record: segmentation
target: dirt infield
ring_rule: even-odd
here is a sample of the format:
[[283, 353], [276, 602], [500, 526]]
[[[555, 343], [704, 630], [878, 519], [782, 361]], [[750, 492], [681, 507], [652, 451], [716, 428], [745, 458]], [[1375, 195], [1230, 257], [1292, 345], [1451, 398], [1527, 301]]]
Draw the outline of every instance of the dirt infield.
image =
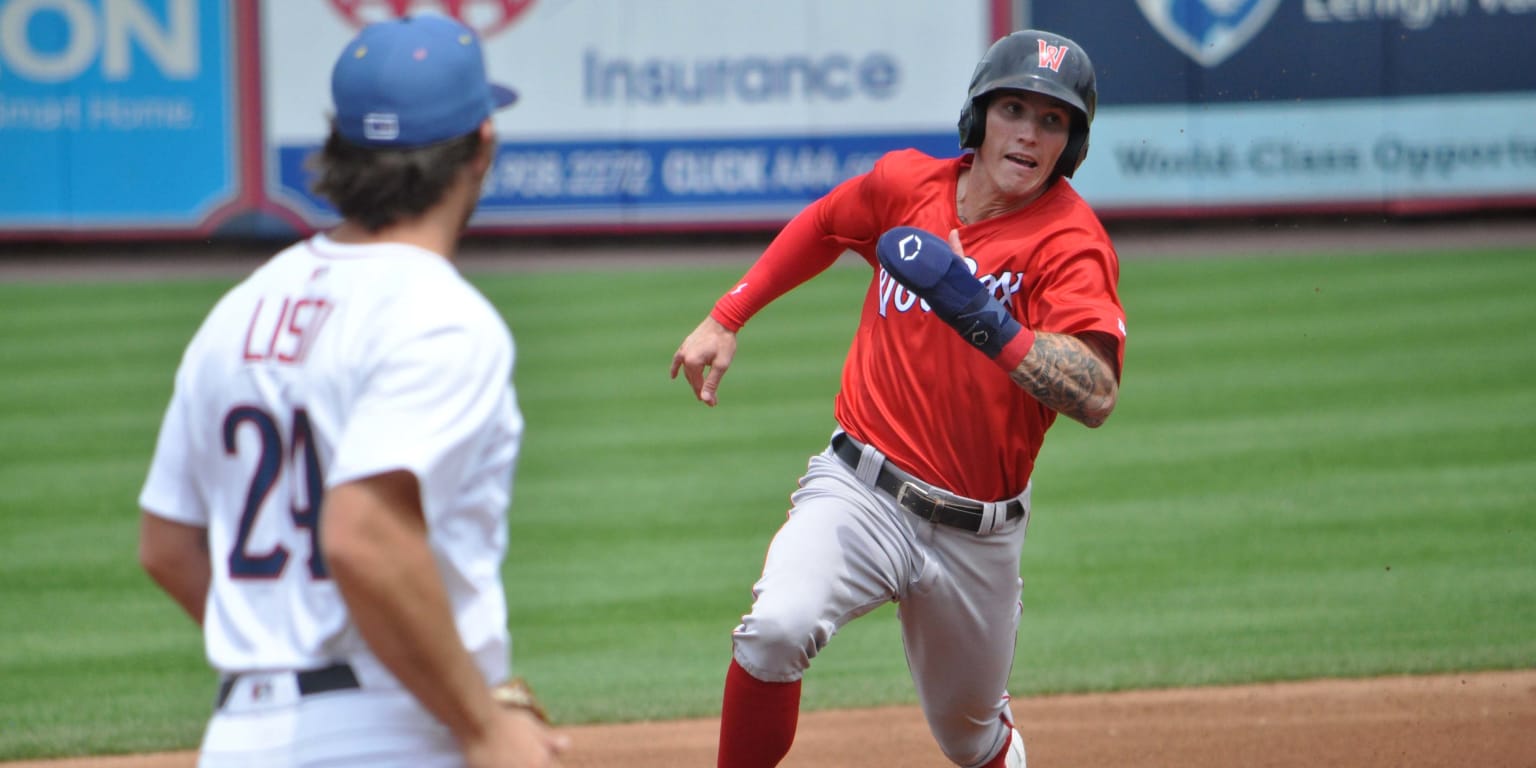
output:
[[[1014, 701], [1034, 768], [1134, 766], [1141, 768], [1463, 768], [1536, 768], [1536, 670], [1441, 676], [1319, 681], [1252, 686], [1042, 697]], [[919, 712], [911, 707], [816, 712], [803, 715], [796, 744], [785, 768], [872, 766], [907, 768], [947, 766], [928, 734]], [[562, 763], [567, 768], [673, 768], [714, 765], [715, 719], [572, 727], [573, 750]], [[166, 754], [3, 764], [8, 768], [191, 768], [196, 761], [191, 753]]]

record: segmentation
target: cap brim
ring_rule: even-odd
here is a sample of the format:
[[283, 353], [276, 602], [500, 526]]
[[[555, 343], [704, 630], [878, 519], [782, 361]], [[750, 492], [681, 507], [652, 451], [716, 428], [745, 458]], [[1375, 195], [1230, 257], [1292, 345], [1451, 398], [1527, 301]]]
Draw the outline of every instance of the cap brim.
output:
[[493, 110], [497, 110], [506, 108], [514, 104], [518, 98], [517, 92], [510, 88], [496, 84], [489, 84], [491, 103]]

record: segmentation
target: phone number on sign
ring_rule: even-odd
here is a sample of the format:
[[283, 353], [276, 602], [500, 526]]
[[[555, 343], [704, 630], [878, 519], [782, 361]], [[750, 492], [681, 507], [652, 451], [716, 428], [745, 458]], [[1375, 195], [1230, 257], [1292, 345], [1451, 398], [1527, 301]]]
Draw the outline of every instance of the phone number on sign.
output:
[[485, 193], [501, 197], [543, 200], [566, 198], [644, 198], [824, 192], [846, 178], [869, 170], [877, 155], [860, 153], [843, 157], [834, 149], [823, 147], [760, 147], [675, 148], [656, 153], [645, 150], [501, 150], [493, 171], [487, 178]]

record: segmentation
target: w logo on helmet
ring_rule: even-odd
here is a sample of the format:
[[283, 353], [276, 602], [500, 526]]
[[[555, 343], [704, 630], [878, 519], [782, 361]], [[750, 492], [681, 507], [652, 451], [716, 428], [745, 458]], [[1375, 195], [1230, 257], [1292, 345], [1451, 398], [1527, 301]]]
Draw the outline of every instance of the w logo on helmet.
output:
[[1068, 50], [1068, 46], [1059, 46], [1051, 45], [1044, 39], [1038, 40], [1039, 50], [1037, 61], [1037, 66], [1041, 68], [1048, 68], [1054, 72], [1058, 72]]
[[1135, 0], [1143, 14], [1164, 38], [1203, 67], [1213, 68], [1246, 45], [1266, 24], [1282, 0]]

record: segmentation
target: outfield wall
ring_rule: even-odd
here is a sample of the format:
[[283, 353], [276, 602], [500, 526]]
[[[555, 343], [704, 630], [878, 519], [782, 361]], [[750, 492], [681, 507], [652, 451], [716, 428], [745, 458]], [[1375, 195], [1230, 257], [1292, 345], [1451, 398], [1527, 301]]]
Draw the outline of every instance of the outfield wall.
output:
[[303, 160], [324, 138], [328, 74], [334, 54], [360, 25], [396, 10], [453, 7], [484, 36], [491, 73], [521, 91], [520, 104], [495, 117], [502, 144], [474, 225], [476, 231], [560, 233], [772, 228], [888, 150], [912, 145], [939, 156], [957, 154], [954, 122], [972, 66], [989, 42], [1019, 24], [1059, 30], [1085, 45], [1100, 75], [1101, 98], [1088, 161], [1073, 181], [1106, 217], [1194, 218], [1235, 214], [1356, 211], [1411, 213], [1536, 206], [1536, 0], [1138, 0], [1134, 3], [881, 0], [780, 0], [468, 0], [459, 5], [419, 0], [0, 0], [0, 239], [286, 236], [331, 224], [331, 209], [308, 192]]

